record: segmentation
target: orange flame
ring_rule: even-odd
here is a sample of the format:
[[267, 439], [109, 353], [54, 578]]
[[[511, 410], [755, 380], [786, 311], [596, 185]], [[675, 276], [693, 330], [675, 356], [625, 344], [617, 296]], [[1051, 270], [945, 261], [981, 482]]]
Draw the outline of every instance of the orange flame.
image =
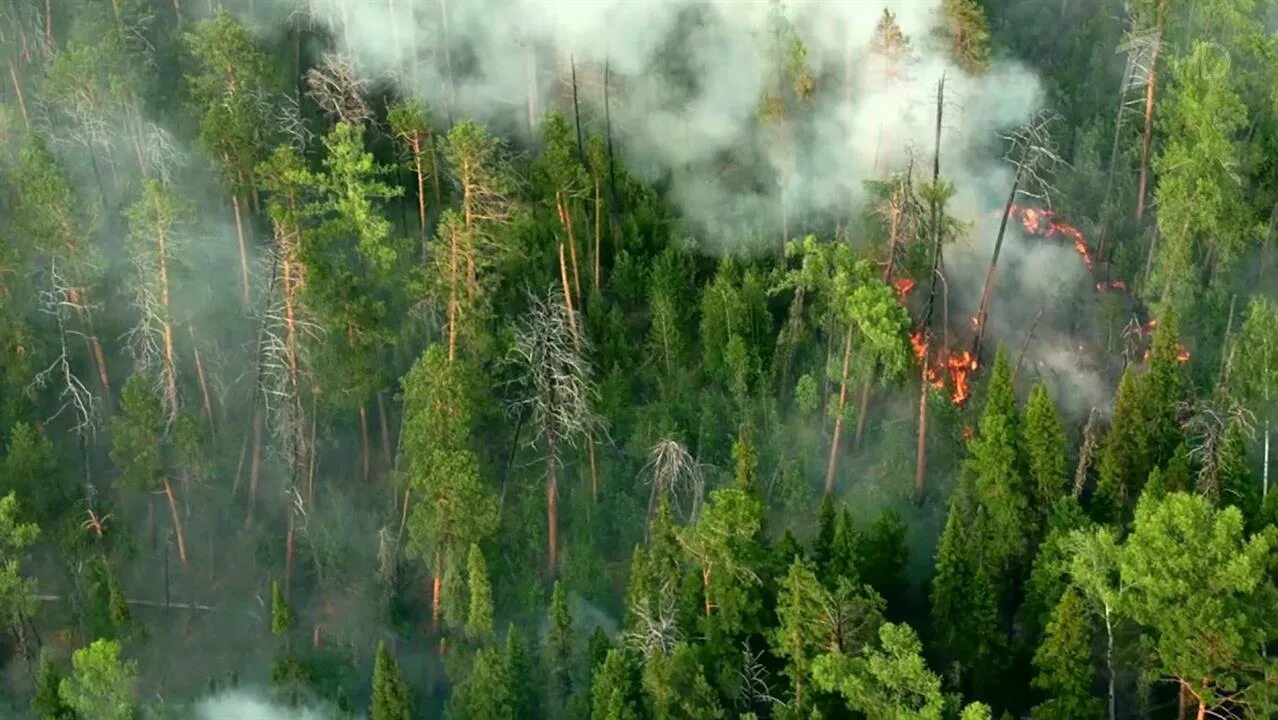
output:
[[900, 298], [903, 300], [905, 296], [913, 290], [916, 285], [915, 280], [908, 278], [899, 278], [893, 282], [893, 285]]
[[1072, 225], [1058, 220], [1055, 212], [1049, 209], [1020, 206], [1013, 204], [1011, 208], [1011, 213], [1018, 216], [1023, 227], [1028, 234], [1049, 238], [1062, 235], [1071, 241], [1076, 252], [1081, 256], [1086, 267], [1091, 270], [1094, 260], [1082, 232]]
[[[928, 363], [925, 378], [928, 383], [938, 389], [944, 388], [948, 381], [951, 387], [951, 402], [957, 406], [962, 406], [970, 396], [969, 374], [979, 366], [976, 358], [969, 350], [950, 356], [943, 349], [934, 363]], [[915, 331], [909, 338], [915, 358], [923, 362], [927, 362], [927, 347], [921, 331]]]
[[969, 441], [973, 439], [975, 433], [973, 428], [969, 425], [964, 425], [962, 429], [962, 435], [965, 441]]
[[1098, 292], [1103, 292], [1107, 290], [1127, 291], [1128, 288], [1125, 282], [1121, 280], [1113, 280], [1106, 282], [1100, 282], [1096, 283], [1095, 287]]

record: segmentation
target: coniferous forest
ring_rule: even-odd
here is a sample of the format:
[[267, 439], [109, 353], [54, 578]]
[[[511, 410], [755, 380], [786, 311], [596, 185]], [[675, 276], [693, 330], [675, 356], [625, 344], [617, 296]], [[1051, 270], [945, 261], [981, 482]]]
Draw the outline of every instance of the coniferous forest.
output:
[[1278, 5], [1239, 0], [0, 0], [0, 716], [44, 720], [675, 720], [862, 718], [869, 720], [1247, 720], [1278, 717], [1278, 501], [1267, 500], [1278, 391]]

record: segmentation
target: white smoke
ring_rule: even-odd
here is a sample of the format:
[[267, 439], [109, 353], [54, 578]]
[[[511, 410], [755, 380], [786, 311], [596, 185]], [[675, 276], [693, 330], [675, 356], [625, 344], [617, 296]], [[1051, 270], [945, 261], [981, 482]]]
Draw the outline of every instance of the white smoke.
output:
[[[196, 703], [193, 716], [189, 720], [338, 720], [338, 714], [330, 710], [319, 708], [293, 708], [273, 702], [252, 693], [240, 691], [232, 691], [210, 696]], [[342, 716], [343, 720], [347, 720], [350, 716]]]
[[[604, 114], [604, 69], [607, 65], [613, 135], [630, 169], [648, 179], [668, 179], [670, 194], [710, 249], [740, 249], [761, 236], [774, 237], [780, 228], [782, 185], [792, 226], [818, 213], [848, 219], [863, 197], [865, 181], [904, 167], [910, 152], [925, 166], [932, 154], [937, 82], [946, 76], [946, 117], [942, 147], [942, 173], [956, 182], [955, 210], [973, 217], [1000, 205], [1011, 178], [989, 149], [999, 131], [1025, 121], [1040, 105], [1043, 94], [1034, 73], [1019, 63], [999, 60], [983, 77], [969, 77], [951, 64], [943, 42], [936, 38], [940, 0], [792, 0], [782, 5], [763, 0], [256, 0], [240, 0], [240, 9], [257, 8], [252, 21], [274, 25], [291, 12], [302, 10], [329, 28], [340, 51], [350, 56], [366, 79], [392, 80], [404, 92], [424, 100], [438, 116], [473, 117], [501, 131], [525, 135], [545, 108], [571, 100], [570, 76], [575, 65], [584, 121], [601, 131]], [[784, 148], [759, 128], [759, 104], [779, 80], [778, 12], [804, 44], [817, 87], [812, 106], [793, 116]], [[868, 49], [883, 9], [891, 10], [914, 48], [914, 61], [905, 77], [886, 85]]]

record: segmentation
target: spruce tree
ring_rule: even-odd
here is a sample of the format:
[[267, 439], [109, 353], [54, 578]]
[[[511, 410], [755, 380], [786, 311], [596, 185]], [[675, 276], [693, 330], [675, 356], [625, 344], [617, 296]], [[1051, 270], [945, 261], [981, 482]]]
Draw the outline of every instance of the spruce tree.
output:
[[1045, 701], [1033, 708], [1032, 717], [1036, 720], [1087, 720], [1102, 717], [1102, 703], [1093, 696], [1091, 690], [1097, 680], [1092, 653], [1093, 641], [1093, 629], [1080, 592], [1072, 587], [1065, 591], [1053, 612], [1042, 643], [1032, 659], [1037, 673], [1032, 684], [1044, 694]]
[[1057, 500], [1065, 494], [1068, 475], [1066, 452], [1066, 438], [1053, 402], [1044, 385], [1040, 383], [1035, 385], [1027, 403], [1025, 418], [1025, 442], [1028, 465], [1034, 488], [1034, 506], [1041, 519], [1045, 519]]
[[467, 636], [473, 640], [480, 641], [491, 639], [494, 634], [493, 601], [486, 563], [478, 546], [471, 544], [468, 561], [468, 583], [470, 594], [470, 601], [465, 628]]
[[551, 706], [557, 713], [563, 710], [573, 692], [573, 672], [574, 642], [571, 616], [568, 608], [566, 594], [560, 582], [555, 581], [548, 617], [549, 629], [545, 651], [546, 655], [546, 666], [550, 676]]
[[591, 709], [590, 716], [592, 720], [640, 720], [633, 670], [626, 656], [621, 649], [610, 650], [604, 661], [593, 675], [591, 686]]
[[542, 716], [541, 677], [526, 644], [523, 633], [512, 624], [507, 629], [504, 659], [510, 690], [511, 702], [518, 711], [518, 715], [521, 720], [539, 720]]
[[520, 709], [513, 704], [510, 689], [510, 680], [507, 674], [503, 653], [498, 649], [486, 646], [476, 652], [468, 674], [456, 690], [450, 701], [449, 716], [461, 720], [516, 720]]
[[813, 541], [812, 552], [813, 561], [822, 573], [828, 573], [831, 569], [834, 541], [838, 516], [835, 509], [831, 495], [827, 494], [822, 497], [818, 518], [817, 533]]
[[906, 543], [906, 527], [896, 510], [889, 508], [882, 511], [860, 541], [859, 561], [863, 569], [862, 576], [885, 600], [890, 613], [894, 611], [898, 614], [903, 610], [902, 603], [907, 599], [908, 581], [906, 575], [906, 567], [908, 560], [908, 549]]
[[1094, 516], [1102, 520], [1118, 520], [1135, 501], [1152, 468], [1148, 446], [1149, 431], [1144, 414], [1144, 390], [1141, 379], [1129, 368], [1123, 373], [1115, 400], [1110, 429], [1102, 445], [1098, 466], [1098, 483], [1092, 500]]
[[376, 651], [372, 685], [371, 720], [412, 720], [412, 707], [411, 692], [403, 677], [395, 659], [386, 648], [384, 642], [379, 642]]

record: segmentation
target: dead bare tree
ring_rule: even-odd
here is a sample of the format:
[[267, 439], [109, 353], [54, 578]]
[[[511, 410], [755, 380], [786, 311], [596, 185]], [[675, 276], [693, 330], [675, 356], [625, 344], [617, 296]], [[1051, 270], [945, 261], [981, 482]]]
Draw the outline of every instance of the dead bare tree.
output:
[[669, 498], [672, 506], [687, 523], [694, 523], [698, 516], [703, 499], [705, 485], [703, 471], [704, 465], [690, 454], [682, 444], [675, 440], [668, 438], [657, 443], [649, 450], [647, 462], [641, 472], [641, 476], [651, 489], [647, 513], [649, 523], [661, 496]]
[[1151, 74], [1150, 70], [1157, 39], [1156, 35], [1135, 28], [1135, 20], [1128, 20], [1132, 27], [1125, 33], [1116, 51], [1127, 55], [1123, 76], [1120, 84], [1113, 137], [1104, 193], [1102, 197], [1102, 219], [1097, 247], [1096, 261], [1102, 263], [1114, 211], [1112, 195], [1119, 154], [1121, 133], [1125, 117], [1133, 108], [1139, 107], [1143, 100], [1143, 93], [1138, 92], [1145, 87]]
[[352, 59], [348, 56], [336, 53], [326, 53], [319, 65], [307, 71], [308, 96], [335, 122], [342, 122], [354, 125], [362, 125], [374, 116], [366, 100], [366, 86], [355, 70]]
[[542, 452], [546, 466], [547, 518], [548, 526], [548, 569], [553, 574], [558, 566], [558, 497], [559, 475], [565, 446], [573, 448], [579, 440], [605, 431], [604, 420], [593, 410], [599, 396], [589, 358], [590, 350], [585, 337], [575, 341], [570, 316], [557, 290], [552, 286], [544, 296], [529, 295], [529, 307], [518, 326], [509, 360], [518, 370], [516, 399], [509, 404], [512, 413], [526, 413], [536, 431], [528, 442]]
[[1013, 164], [1015, 171], [1012, 187], [1005, 206], [985, 282], [980, 305], [976, 318], [977, 333], [972, 354], [979, 357], [998, 263], [1011, 210], [1018, 197], [1030, 197], [1050, 206], [1052, 187], [1049, 180], [1052, 173], [1067, 164], [1056, 152], [1051, 130], [1059, 117], [1050, 111], [1040, 111], [1028, 122], [1004, 138], [1010, 146], [1004, 160]]
[[1221, 493], [1222, 453], [1228, 431], [1237, 425], [1247, 437], [1254, 437], [1254, 415], [1244, 407], [1230, 400], [1226, 394], [1217, 400], [1182, 401], [1178, 406], [1179, 415], [1186, 418], [1183, 428], [1190, 442], [1189, 452], [1191, 460], [1195, 460], [1199, 468], [1196, 481], [1197, 491], [1213, 502], [1219, 502]]
[[49, 288], [39, 292], [40, 309], [53, 317], [57, 329], [56, 346], [58, 351], [52, 362], [33, 377], [27, 392], [56, 385], [58, 392], [58, 407], [45, 422], [49, 422], [66, 412], [70, 412], [72, 419], [71, 431], [83, 439], [94, 437], [98, 424], [98, 415], [93, 395], [76, 373], [72, 363], [69, 345], [72, 337], [83, 335], [69, 327], [71, 315], [82, 310], [75, 293], [58, 270], [56, 262], [51, 260], [48, 277]]
[[685, 637], [678, 625], [674, 594], [670, 592], [661, 592], [654, 609], [652, 599], [643, 596], [631, 607], [632, 625], [622, 636], [623, 643], [635, 650], [646, 660], [656, 655], [668, 656]]

